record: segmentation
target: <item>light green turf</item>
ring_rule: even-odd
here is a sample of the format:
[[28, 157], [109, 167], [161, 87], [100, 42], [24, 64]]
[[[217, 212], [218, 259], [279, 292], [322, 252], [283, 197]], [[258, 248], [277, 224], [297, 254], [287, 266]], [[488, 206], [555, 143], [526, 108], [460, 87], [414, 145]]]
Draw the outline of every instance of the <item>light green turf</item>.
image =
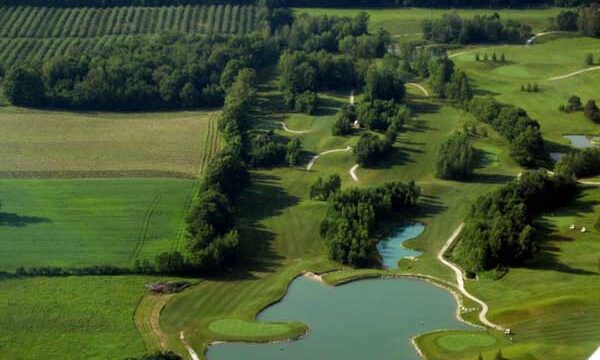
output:
[[470, 332], [472, 333], [450, 334], [446, 335], [439, 338], [437, 340], [438, 345], [443, 348], [449, 351], [460, 351], [464, 350], [468, 348], [477, 347], [482, 347], [494, 345], [497, 341], [495, 338], [484, 333]]
[[[298, 8], [294, 10], [298, 13], [307, 13], [313, 15], [323, 15], [354, 16], [363, 10], [370, 15], [370, 31], [374, 31], [381, 27], [387, 30], [393, 35], [397, 35], [400, 39], [407, 38], [416, 40], [421, 37], [422, 30], [421, 25], [424, 20], [428, 19], [439, 18], [444, 14], [455, 11], [450, 9], [405, 8], [389, 8], [379, 9], [367, 8], [363, 9], [357, 8], [353, 9], [325, 8]], [[536, 32], [547, 29], [548, 18], [556, 15], [562, 9], [556, 8], [548, 8], [546, 9], [518, 10], [512, 9], [460, 9], [456, 10], [458, 14], [464, 17], [470, 18], [477, 14], [491, 14], [495, 12], [499, 13], [503, 19], [511, 19], [524, 21], [530, 25]]]
[[[562, 135], [567, 134], [600, 134], [600, 129], [596, 124], [585, 118], [582, 112], [567, 114], [558, 111], [559, 105], [564, 104], [571, 95], [579, 95], [584, 103], [589, 99], [597, 99], [600, 88], [600, 71], [592, 71], [561, 80], [549, 81], [551, 78], [571, 73], [586, 68], [584, 61], [586, 54], [592, 52], [599, 58], [600, 39], [588, 38], [561, 38], [527, 47], [518, 45], [472, 48], [456, 51], [463, 54], [452, 58], [458, 67], [466, 71], [477, 91], [481, 93], [488, 93], [496, 96], [499, 101], [516, 105], [525, 109], [532, 117], [540, 122], [543, 134], [548, 143], [550, 151], [564, 151], [569, 143]], [[499, 55], [505, 53], [508, 61], [506, 64], [498, 63], [475, 62], [475, 54], [479, 53], [482, 58], [485, 52], [490, 56], [494, 51]], [[527, 93], [520, 90], [521, 85], [537, 82], [542, 90], [538, 93]]]
[[265, 324], [253, 322], [250, 322], [238, 319], [222, 319], [214, 322], [209, 325], [209, 330], [220, 337], [237, 339], [238, 340], [246, 338], [253, 340], [257, 338], [263, 338], [266, 340], [270, 340], [276, 338], [284, 338], [297, 333], [297, 332], [307, 328], [304, 325], [295, 323], [271, 323]]
[[17, 266], [72, 266], [76, 267], [106, 264], [121, 266], [131, 266], [136, 258], [152, 258], [160, 252], [178, 248], [182, 245], [175, 241], [184, 213], [185, 204], [195, 184], [196, 180], [172, 179], [127, 179], [117, 180], [101, 179], [65, 180], [18, 180], [0, 180], [0, 195], [3, 205], [0, 211], [0, 270], [14, 271]]
[[191, 176], [197, 175], [199, 169], [203, 164], [204, 155], [214, 153], [218, 147], [217, 132], [210, 125], [219, 113], [207, 111], [157, 112], [145, 113], [69, 112], [8, 107], [0, 107], [0, 126], [3, 130], [0, 135], [0, 177], [12, 176], [8, 173], [16, 172], [15, 177], [28, 177], [27, 172], [65, 172], [63, 176], [75, 176], [73, 172], [92, 173], [96, 176], [111, 176], [110, 172], [129, 172], [136, 171], [141, 173], [176, 172]]
[[42, 359], [121, 359], [131, 356], [139, 356], [145, 352], [145, 347], [132, 321], [133, 311], [144, 292], [144, 284], [155, 280], [150, 277], [119, 276], [109, 277], [90, 277], [83, 277], [12, 279], [0, 279], [0, 340], [1, 358], [27, 360]]

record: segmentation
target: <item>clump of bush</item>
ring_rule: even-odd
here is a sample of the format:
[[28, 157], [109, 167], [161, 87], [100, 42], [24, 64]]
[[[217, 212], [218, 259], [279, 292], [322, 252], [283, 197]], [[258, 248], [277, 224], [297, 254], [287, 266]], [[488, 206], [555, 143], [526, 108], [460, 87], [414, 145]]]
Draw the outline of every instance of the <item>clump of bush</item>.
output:
[[436, 165], [436, 175], [440, 178], [444, 179], [461, 180], [471, 178], [476, 162], [476, 153], [471, 141], [467, 133], [455, 133], [443, 142], [438, 152], [438, 159]]

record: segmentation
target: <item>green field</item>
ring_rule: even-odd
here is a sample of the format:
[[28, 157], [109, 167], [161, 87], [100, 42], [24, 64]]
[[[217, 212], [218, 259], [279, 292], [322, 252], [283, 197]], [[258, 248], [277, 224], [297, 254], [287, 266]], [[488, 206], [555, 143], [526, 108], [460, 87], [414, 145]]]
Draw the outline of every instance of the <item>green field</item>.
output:
[[14, 271], [17, 266], [72, 266], [77, 267], [104, 264], [131, 266], [134, 260], [140, 258], [150, 258], [163, 251], [181, 247], [177, 237], [184, 215], [186, 201], [191, 195], [196, 181], [180, 179], [129, 179], [115, 180], [105, 179], [59, 180], [0, 180], [0, 194], [3, 204], [0, 214], [0, 270]]
[[549, 17], [554, 16], [560, 12], [561, 8], [533, 9], [528, 10], [512, 9], [458, 9], [454, 10], [448, 9], [410, 8], [390, 8], [380, 9], [364, 8], [342, 9], [316, 8], [298, 8], [294, 10], [298, 13], [307, 13], [313, 15], [327, 15], [354, 16], [363, 10], [370, 15], [370, 30], [374, 31], [379, 28], [383, 28], [388, 31], [391, 35], [411, 39], [420, 39], [422, 31], [421, 26], [423, 20], [430, 19], [439, 18], [448, 12], [455, 11], [463, 17], [470, 18], [477, 14], [492, 14], [496, 12], [504, 18], [524, 21], [532, 27], [535, 33], [546, 29]]
[[89, 359], [122, 359], [129, 356], [139, 356], [145, 352], [144, 344], [132, 321], [133, 311], [144, 292], [144, 284], [156, 280], [150, 277], [116, 276], [112, 277], [82, 277], [15, 279], [0, 279], [0, 351], [4, 359]]
[[68, 112], [5, 107], [0, 109], [0, 125], [4, 130], [0, 135], [0, 178], [15, 177], [115, 177], [166, 176], [189, 177], [196, 176], [208, 158], [218, 150], [219, 142], [216, 125], [217, 112], [195, 111], [143, 113]]
[[24, 60], [44, 62], [55, 56], [71, 51], [83, 52], [109, 45], [135, 35], [154, 34], [166, 32], [178, 32], [188, 34], [241, 34], [266, 29], [266, 8], [259, 6], [222, 5], [145, 7], [65, 8], [20, 6], [0, 8], [0, 63], [7, 67]]
[[[584, 117], [582, 112], [568, 114], [558, 111], [559, 104], [565, 104], [570, 95], [579, 95], [584, 103], [589, 99], [597, 99], [600, 88], [600, 71], [592, 71], [567, 78], [552, 81], [548, 79], [568, 74], [586, 68], [584, 60], [587, 53], [598, 54], [600, 39], [582, 38], [558, 39], [541, 43], [528, 47], [516, 45], [506, 46], [476, 47], [458, 51], [459, 55], [452, 57], [458, 67], [465, 70], [479, 92], [495, 95], [499, 101], [516, 105], [525, 109], [531, 117], [539, 121], [545, 139], [550, 140], [550, 151], [564, 151], [563, 145], [569, 145], [568, 141], [561, 136], [565, 134], [600, 134], [598, 126]], [[475, 53], [491, 55], [493, 52], [506, 54], [507, 63], [475, 62]], [[541, 90], [539, 93], [528, 93], [520, 90], [521, 85], [537, 82]]]

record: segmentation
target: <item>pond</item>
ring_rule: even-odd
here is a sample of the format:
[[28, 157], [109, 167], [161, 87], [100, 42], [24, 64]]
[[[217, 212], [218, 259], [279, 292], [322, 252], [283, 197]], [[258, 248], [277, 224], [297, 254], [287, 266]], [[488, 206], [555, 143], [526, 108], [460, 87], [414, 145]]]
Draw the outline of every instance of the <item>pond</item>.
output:
[[367, 359], [390, 360], [420, 360], [419, 356], [411, 344], [411, 339], [416, 335], [439, 329], [473, 329], [455, 318], [457, 303], [450, 293], [426, 282], [414, 279], [378, 279], [362, 280], [336, 287], [329, 286], [301, 277], [292, 282], [287, 295], [282, 301], [268, 308], [257, 317], [261, 321], [300, 321], [308, 325], [311, 330], [305, 337], [296, 341], [262, 344], [227, 343], [209, 347], [207, 355], [209, 360], [313, 360], [317, 359], [340, 360], [362, 360]]
[[566, 138], [570, 141], [572, 146], [576, 148], [588, 148], [600, 144], [600, 137], [596, 136], [582, 135], [564, 135], [565, 139]]
[[383, 267], [387, 269], [397, 268], [398, 259], [417, 256], [421, 254], [420, 252], [404, 247], [403, 242], [417, 237], [424, 231], [425, 227], [422, 223], [413, 223], [399, 226], [395, 228], [390, 236], [380, 241], [377, 246], [378, 251], [382, 258]]

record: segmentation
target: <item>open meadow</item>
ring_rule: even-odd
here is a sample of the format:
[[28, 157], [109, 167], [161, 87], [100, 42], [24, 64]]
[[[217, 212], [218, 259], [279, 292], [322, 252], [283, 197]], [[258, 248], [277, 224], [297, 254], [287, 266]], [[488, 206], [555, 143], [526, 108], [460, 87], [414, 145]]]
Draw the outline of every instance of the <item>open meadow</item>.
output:
[[209, 157], [218, 151], [219, 141], [215, 123], [219, 112], [198, 111], [131, 113], [90, 112], [73, 112], [29, 109], [3, 106], [0, 110], [0, 125], [4, 130], [0, 136], [0, 177], [5, 178], [51, 177], [66, 178], [91, 177], [177, 177], [192, 178], [197, 176]]

